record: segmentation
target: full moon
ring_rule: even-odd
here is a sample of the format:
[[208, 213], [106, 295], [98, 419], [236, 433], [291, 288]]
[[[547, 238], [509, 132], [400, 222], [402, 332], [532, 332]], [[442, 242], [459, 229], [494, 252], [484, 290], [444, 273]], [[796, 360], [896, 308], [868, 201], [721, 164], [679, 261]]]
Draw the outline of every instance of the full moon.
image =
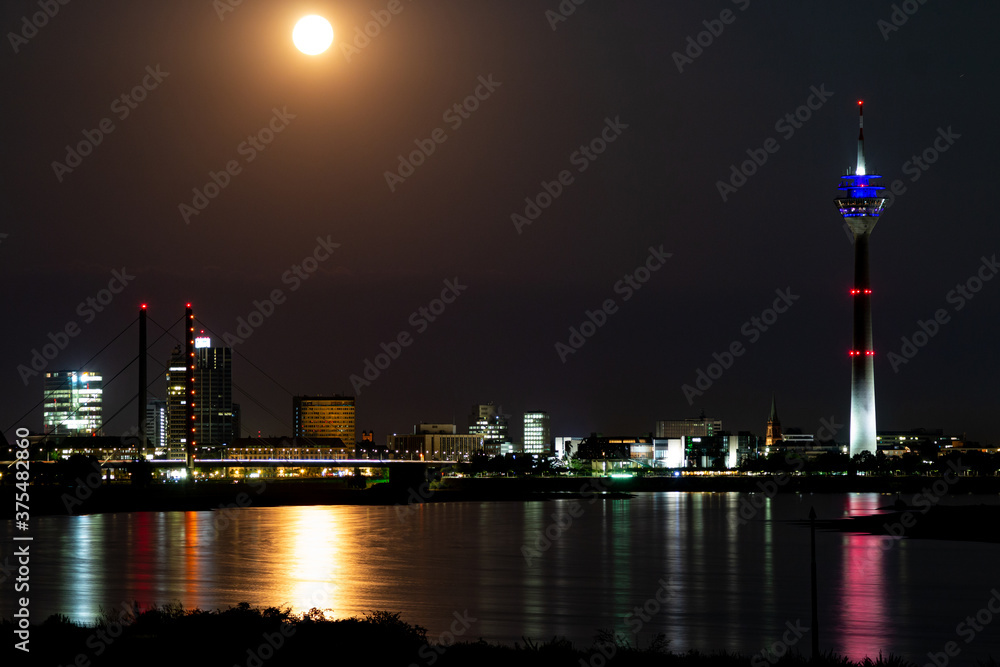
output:
[[334, 35], [331, 24], [323, 17], [316, 15], [308, 15], [299, 20], [294, 29], [292, 37], [295, 45], [300, 51], [308, 55], [319, 55], [328, 49], [332, 43]]

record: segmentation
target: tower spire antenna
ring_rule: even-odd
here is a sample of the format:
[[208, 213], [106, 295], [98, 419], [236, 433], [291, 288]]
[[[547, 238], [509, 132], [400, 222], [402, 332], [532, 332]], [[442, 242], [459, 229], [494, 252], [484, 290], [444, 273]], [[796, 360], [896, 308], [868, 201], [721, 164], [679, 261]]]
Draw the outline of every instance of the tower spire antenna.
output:
[[866, 175], [866, 169], [864, 151], [863, 118], [863, 101], [859, 100], [858, 104], [859, 110], [859, 130], [858, 149], [856, 175]]

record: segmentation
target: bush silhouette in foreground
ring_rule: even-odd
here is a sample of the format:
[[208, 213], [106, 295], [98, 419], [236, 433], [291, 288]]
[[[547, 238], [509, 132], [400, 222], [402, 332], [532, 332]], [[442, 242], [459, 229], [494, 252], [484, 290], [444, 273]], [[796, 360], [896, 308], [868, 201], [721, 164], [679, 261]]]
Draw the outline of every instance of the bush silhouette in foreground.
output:
[[[427, 629], [401, 620], [399, 612], [371, 611], [362, 618], [328, 619], [328, 610], [314, 609], [296, 616], [288, 608], [253, 608], [246, 602], [221, 611], [185, 610], [179, 603], [143, 610], [136, 603], [104, 611], [94, 624], [78, 624], [59, 614], [31, 626], [30, 655], [13, 648], [13, 642], [7, 643], [5, 664], [97, 666], [190, 667], [276, 667], [304, 665], [362, 665], [380, 667], [545, 667], [614, 666], [743, 667], [753, 663], [786, 667], [810, 665], [825, 667], [917, 667], [912, 663], [892, 655], [856, 662], [829, 652], [814, 661], [792, 652], [771, 663], [762, 654], [717, 653], [667, 653], [668, 641], [664, 634], [641, 638], [643, 646], [619, 634], [600, 630], [590, 648], [576, 648], [563, 637], [540, 643], [527, 638], [512, 645], [492, 644], [474, 638], [475, 626], [463, 640], [447, 647], [427, 639]], [[9, 618], [0, 622], [0, 632], [12, 638], [15, 625]], [[999, 664], [991, 660], [980, 664], [991, 667]]]

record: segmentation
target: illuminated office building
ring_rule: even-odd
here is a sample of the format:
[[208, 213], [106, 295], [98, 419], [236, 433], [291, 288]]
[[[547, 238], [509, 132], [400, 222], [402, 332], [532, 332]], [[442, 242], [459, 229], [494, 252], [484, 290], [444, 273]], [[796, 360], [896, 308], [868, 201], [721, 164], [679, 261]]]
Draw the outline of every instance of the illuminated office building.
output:
[[387, 447], [393, 458], [405, 460], [468, 460], [475, 455], [484, 451], [483, 435], [458, 434], [455, 424], [423, 423], [415, 425], [413, 434], [389, 435], [387, 441]]
[[186, 426], [187, 404], [186, 387], [187, 367], [185, 353], [181, 346], [175, 346], [167, 365], [166, 379], [167, 387], [167, 455], [169, 459], [178, 460], [186, 458], [187, 432]]
[[353, 447], [356, 443], [356, 401], [354, 396], [294, 396], [293, 401], [293, 434], [298, 437], [340, 438], [346, 446]]
[[548, 413], [543, 411], [525, 412], [524, 417], [523, 451], [528, 454], [552, 455], [552, 444], [550, 426], [550, 417]]
[[167, 442], [168, 430], [168, 417], [167, 404], [166, 400], [150, 399], [146, 405], [146, 421], [145, 432], [149, 449], [153, 452], [154, 456], [165, 456], [168, 452]]
[[44, 434], [82, 436], [99, 435], [102, 422], [102, 408], [103, 378], [99, 372], [71, 371], [55, 371], [46, 373], [44, 383], [43, 430]]
[[509, 442], [509, 428], [507, 415], [501, 414], [493, 403], [473, 405], [469, 421], [469, 435], [482, 435], [486, 454], [492, 456], [500, 454], [503, 444]]
[[[204, 336], [195, 337], [193, 380], [195, 398], [192, 423], [197, 434], [195, 457], [212, 457], [221, 455], [221, 449], [229, 445], [235, 439], [232, 394], [232, 347], [211, 347], [211, 338]], [[167, 367], [167, 397], [166, 401], [167, 423], [167, 453], [170, 459], [185, 459], [187, 454], [188, 419], [186, 385], [187, 371], [186, 352], [178, 345], [173, 351]]]
[[212, 347], [210, 338], [204, 335], [195, 338], [195, 367], [194, 372], [195, 398], [195, 424], [197, 439], [198, 456], [221, 454], [220, 449], [226, 447], [234, 440], [232, 395], [232, 347]]
[[702, 415], [697, 419], [665, 420], [656, 422], [656, 438], [682, 438], [690, 436], [695, 437], [709, 437], [713, 436], [722, 430], [722, 420]]

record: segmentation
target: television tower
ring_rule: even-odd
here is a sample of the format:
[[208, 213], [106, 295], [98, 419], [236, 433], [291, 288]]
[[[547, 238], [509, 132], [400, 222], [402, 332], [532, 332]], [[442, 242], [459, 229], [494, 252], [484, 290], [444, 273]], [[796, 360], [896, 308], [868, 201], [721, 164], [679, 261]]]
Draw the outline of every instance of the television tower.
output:
[[853, 340], [849, 355], [852, 367], [850, 441], [849, 455], [853, 457], [864, 450], [876, 454], [877, 445], [874, 381], [874, 349], [872, 341], [871, 308], [872, 291], [869, 278], [869, 239], [887, 200], [879, 194], [884, 187], [870, 183], [882, 176], [866, 173], [863, 130], [863, 102], [859, 101], [859, 131], [856, 173], [843, 175], [839, 189], [847, 195], [833, 201], [853, 234], [855, 253], [855, 270], [854, 283], [850, 291], [853, 301]]

